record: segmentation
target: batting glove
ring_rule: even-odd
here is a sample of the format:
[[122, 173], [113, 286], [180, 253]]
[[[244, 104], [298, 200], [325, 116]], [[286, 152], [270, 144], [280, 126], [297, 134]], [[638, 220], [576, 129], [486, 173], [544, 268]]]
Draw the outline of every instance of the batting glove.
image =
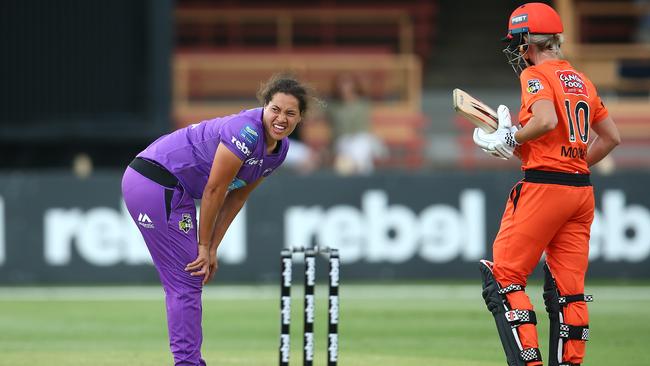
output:
[[509, 109], [505, 105], [500, 105], [497, 110], [498, 122], [498, 127], [496, 131], [492, 133], [488, 133], [477, 127], [474, 131], [473, 139], [476, 145], [482, 149], [487, 153], [493, 156], [506, 160], [512, 157], [514, 150], [519, 144], [516, 140], [514, 135], [518, 129], [514, 126], [512, 126]]

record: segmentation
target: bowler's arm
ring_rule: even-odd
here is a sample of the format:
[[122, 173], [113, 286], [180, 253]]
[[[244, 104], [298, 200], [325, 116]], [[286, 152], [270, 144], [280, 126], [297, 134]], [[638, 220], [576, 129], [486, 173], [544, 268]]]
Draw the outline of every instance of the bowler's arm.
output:
[[216, 219], [214, 231], [212, 238], [210, 250], [211, 253], [215, 253], [217, 250], [228, 228], [247, 200], [250, 194], [265, 178], [260, 178], [254, 182], [238, 189], [230, 191], [226, 196]]

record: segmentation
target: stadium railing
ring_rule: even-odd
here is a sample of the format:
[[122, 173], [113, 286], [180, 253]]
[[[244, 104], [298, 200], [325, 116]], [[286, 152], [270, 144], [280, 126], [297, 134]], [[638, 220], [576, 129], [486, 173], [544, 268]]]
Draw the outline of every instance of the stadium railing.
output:
[[235, 49], [258, 49], [265, 47], [284, 52], [310, 46], [323, 47], [385, 47], [396, 53], [414, 53], [425, 59], [430, 56], [432, 40], [435, 36], [435, 19], [437, 8], [437, 1], [389, 1], [371, 5], [361, 2], [350, 1], [343, 4], [333, 4], [324, 2], [302, 7], [280, 1], [272, 3], [239, 5], [226, 3], [194, 4], [190, 1], [181, 2], [175, 11], [177, 48], [206, 49], [228, 51]]
[[378, 107], [394, 107], [400, 110], [418, 111], [421, 107], [421, 66], [418, 58], [414, 55], [388, 54], [333, 54], [316, 53], [300, 54], [293, 53], [279, 54], [255, 54], [177, 53], [174, 58], [173, 80], [174, 84], [174, 109], [180, 124], [186, 123], [184, 116], [190, 115], [194, 118], [199, 114], [213, 115], [229, 111], [235, 111], [243, 105], [255, 104], [253, 97], [261, 82], [274, 73], [280, 71], [290, 71], [307, 81], [324, 97], [331, 95], [334, 78], [343, 73], [353, 73], [368, 81], [369, 95]]
[[563, 49], [565, 54], [577, 68], [583, 70], [602, 91], [609, 91], [621, 94], [650, 94], [650, 43], [642, 43], [636, 37], [644, 17], [650, 17], [650, 3], [630, 0], [614, 1], [556, 0], [557, 9], [564, 21], [564, 30], [565, 42]]

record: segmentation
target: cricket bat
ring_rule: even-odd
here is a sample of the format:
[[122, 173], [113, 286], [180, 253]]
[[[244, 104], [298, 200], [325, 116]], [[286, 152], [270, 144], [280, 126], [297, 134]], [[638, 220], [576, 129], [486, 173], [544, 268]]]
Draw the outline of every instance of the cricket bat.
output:
[[498, 119], [497, 114], [494, 110], [484, 103], [470, 95], [470, 94], [460, 89], [457, 88], [453, 90], [453, 105], [456, 112], [470, 121], [477, 127], [488, 133], [496, 131], [498, 124]]

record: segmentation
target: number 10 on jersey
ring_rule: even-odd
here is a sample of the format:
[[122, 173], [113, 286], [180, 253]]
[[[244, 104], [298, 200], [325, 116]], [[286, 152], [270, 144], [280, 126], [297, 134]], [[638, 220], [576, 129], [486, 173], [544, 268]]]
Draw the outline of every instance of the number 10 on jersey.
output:
[[564, 103], [565, 106], [567, 119], [569, 127], [569, 138], [570, 142], [576, 142], [576, 131], [583, 143], [587, 143], [589, 140], [589, 107], [588, 103], [582, 100], [578, 101], [572, 109], [571, 101], [567, 99]]

